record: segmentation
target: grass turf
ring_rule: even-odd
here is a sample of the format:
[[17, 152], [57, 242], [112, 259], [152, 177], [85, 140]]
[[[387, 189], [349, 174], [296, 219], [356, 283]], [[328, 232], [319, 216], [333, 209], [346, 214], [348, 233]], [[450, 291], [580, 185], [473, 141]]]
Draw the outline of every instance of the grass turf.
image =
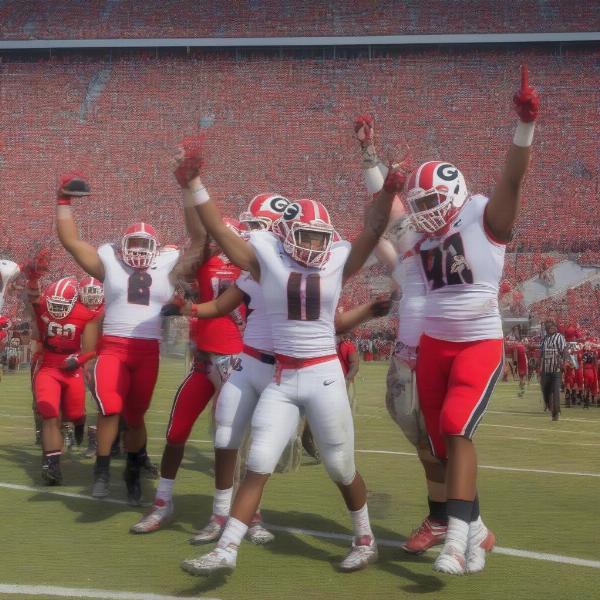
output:
[[[206, 551], [188, 544], [193, 528], [209, 519], [212, 499], [212, 450], [206, 414], [196, 424], [175, 489], [176, 520], [166, 530], [145, 536], [134, 536], [127, 532], [143, 511], [116, 504], [48, 494], [39, 481], [40, 451], [33, 443], [28, 376], [24, 373], [5, 377], [0, 384], [0, 482], [40, 487], [38, 492], [0, 488], [0, 512], [3, 516], [0, 583], [47, 585], [234, 599], [399, 599], [421, 594], [437, 599], [477, 599], [598, 598], [600, 569], [492, 554], [484, 573], [460, 578], [442, 576], [431, 571], [432, 554], [414, 558], [395, 548], [380, 547], [380, 562], [364, 571], [352, 574], [340, 574], [334, 567], [347, 551], [348, 541], [278, 533], [275, 542], [267, 547], [241, 546], [237, 570], [231, 577], [193, 578], [179, 569], [180, 560]], [[560, 422], [554, 423], [542, 411], [538, 384], [532, 383], [523, 398], [518, 398], [515, 382], [499, 384], [476, 438], [480, 462], [479, 485], [483, 517], [497, 534], [499, 546], [600, 560], [600, 521], [597, 517], [600, 477], [489, 469], [483, 465], [540, 470], [599, 473], [600, 409], [564, 408]], [[363, 364], [357, 386], [359, 402], [356, 420], [357, 464], [369, 487], [369, 508], [376, 536], [401, 541], [426, 514], [426, 497], [421, 467], [414, 456], [359, 452], [374, 449], [411, 454], [413, 450], [387, 415], [384, 405], [386, 364]], [[350, 522], [335, 486], [330, 483], [322, 467], [306, 458], [298, 473], [273, 476], [262, 503], [265, 520], [276, 525], [350, 534]], [[181, 361], [164, 360], [151, 411], [148, 415], [149, 452], [159, 460], [173, 392], [184, 375]], [[64, 485], [55, 491], [89, 494], [92, 462], [73, 452], [63, 458]], [[113, 497], [123, 499], [122, 461], [113, 461]], [[145, 498], [151, 501], [153, 482], [145, 481]]]

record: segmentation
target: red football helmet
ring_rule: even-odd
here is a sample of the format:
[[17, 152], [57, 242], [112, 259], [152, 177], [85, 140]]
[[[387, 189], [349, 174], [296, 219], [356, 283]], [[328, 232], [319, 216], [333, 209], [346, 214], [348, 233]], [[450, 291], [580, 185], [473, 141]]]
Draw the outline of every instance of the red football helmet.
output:
[[68, 277], [60, 280], [47, 286], [44, 292], [48, 312], [54, 319], [61, 319], [65, 318], [69, 315], [78, 299], [78, 284], [76, 279], [72, 277]]
[[156, 231], [151, 225], [141, 222], [132, 225], [127, 229], [122, 239], [121, 248], [121, 253], [123, 261], [130, 267], [138, 269], [147, 269], [154, 261], [158, 253], [158, 243]]
[[100, 281], [90, 276], [85, 276], [79, 283], [79, 296], [82, 303], [89, 307], [96, 307], [101, 305], [104, 299], [103, 286]]
[[451, 223], [457, 216], [468, 197], [467, 187], [462, 173], [452, 164], [441, 161], [430, 161], [423, 164], [412, 173], [407, 184], [405, 200], [415, 229], [420, 232], [430, 234], [443, 234]]
[[273, 223], [281, 217], [286, 208], [291, 202], [281, 195], [272, 193], [266, 193], [255, 196], [248, 206], [247, 210], [241, 213], [239, 217], [241, 224], [245, 226], [247, 231], [260, 230], [271, 230]]
[[281, 240], [285, 251], [295, 260], [304, 266], [322, 268], [329, 258], [331, 246], [335, 233], [329, 214], [325, 207], [319, 202], [308, 199], [301, 199], [288, 205], [283, 214], [273, 225], [273, 230]]

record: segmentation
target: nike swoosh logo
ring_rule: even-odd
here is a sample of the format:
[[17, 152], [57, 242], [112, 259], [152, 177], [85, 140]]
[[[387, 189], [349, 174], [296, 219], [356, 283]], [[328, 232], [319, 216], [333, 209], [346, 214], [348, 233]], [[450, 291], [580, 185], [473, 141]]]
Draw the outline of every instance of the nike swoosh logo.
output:
[[328, 386], [332, 384], [337, 380], [334, 379], [327, 379], [329, 380], [325, 380], [323, 383], [324, 386]]

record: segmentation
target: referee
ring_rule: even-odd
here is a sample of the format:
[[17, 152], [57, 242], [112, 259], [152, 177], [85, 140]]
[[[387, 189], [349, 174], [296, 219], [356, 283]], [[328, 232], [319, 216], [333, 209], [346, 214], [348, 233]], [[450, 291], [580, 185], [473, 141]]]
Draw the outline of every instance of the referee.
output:
[[558, 421], [560, 410], [560, 389], [563, 366], [567, 359], [567, 344], [563, 335], [558, 333], [556, 324], [554, 320], [548, 319], [545, 323], [546, 336], [542, 340], [541, 347], [540, 384], [546, 409], [551, 411], [553, 421]]

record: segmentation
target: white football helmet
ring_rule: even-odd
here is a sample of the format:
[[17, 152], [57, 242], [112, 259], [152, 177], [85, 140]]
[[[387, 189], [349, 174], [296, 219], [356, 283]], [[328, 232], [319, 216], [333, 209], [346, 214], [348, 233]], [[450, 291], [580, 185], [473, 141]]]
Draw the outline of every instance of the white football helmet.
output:
[[462, 173], [452, 164], [442, 161], [430, 161], [421, 165], [411, 174], [406, 189], [405, 202], [416, 230], [423, 233], [440, 235], [444, 233], [458, 214], [468, 198], [468, 190]]
[[154, 261], [158, 253], [158, 242], [156, 232], [152, 226], [146, 223], [140, 222], [132, 225], [127, 229], [122, 239], [121, 248], [121, 253], [123, 261], [130, 267], [138, 269], [148, 269]]

